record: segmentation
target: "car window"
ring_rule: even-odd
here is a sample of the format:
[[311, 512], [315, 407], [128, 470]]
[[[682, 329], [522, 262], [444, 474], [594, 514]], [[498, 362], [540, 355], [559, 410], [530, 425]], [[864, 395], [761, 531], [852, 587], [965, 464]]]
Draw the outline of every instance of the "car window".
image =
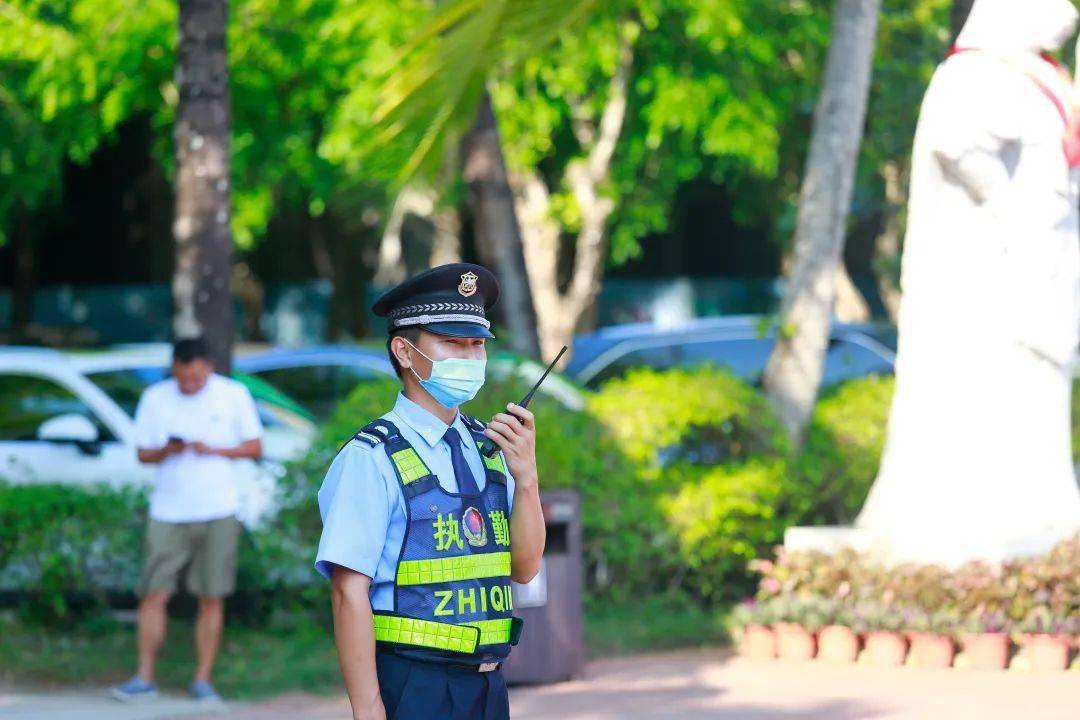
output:
[[830, 343], [825, 362], [822, 384], [827, 385], [837, 384], [846, 380], [873, 374], [889, 374], [893, 372], [892, 362], [865, 346], [843, 339], [834, 339]]
[[662, 346], [637, 349], [626, 353], [616, 358], [602, 369], [586, 383], [587, 387], [594, 389], [608, 380], [620, 377], [632, 368], [644, 366], [656, 369], [666, 369], [678, 364], [675, 349], [671, 346]]
[[690, 366], [706, 363], [724, 368], [741, 379], [753, 383], [757, 382], [763, 373], [773, 346], [773, 339], [763, 338], [729, 339], [701, 341], [687, 341], [677, 347], [681, 360], [680, 364]]
[[321, 420], [325, 420], [331, 416], [339, 403], [361, 382], [386, 377], [380, 373], [362, 366], [323, 364], [270, 369], [251, 373], [293, 398], [302, 404]]
[[35, 441], [39, 427], [47, 420], [66, 414], [79, 414], [90, 420], [98, 430], [99, 440], [115, 440], [113, 434], [87, 405], [69, 389], [49, 379], [29, 374], [1, 374], [0, 379], [0, 441]]
[[86, 377], [105, 392], [130, 417], [134, 417], [139, 400], [147, 387], [166, 378], [168, 374], [166, 368], [150, 367], [139, 367], [88, 373]]

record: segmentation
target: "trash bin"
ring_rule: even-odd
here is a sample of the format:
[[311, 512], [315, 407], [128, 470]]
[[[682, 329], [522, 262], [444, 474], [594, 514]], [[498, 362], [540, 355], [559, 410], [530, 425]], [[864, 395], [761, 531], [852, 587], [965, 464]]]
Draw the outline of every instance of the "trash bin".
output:
[[521, 637], [504, 666], [504, 676], [509, 684], [538, 684], [569, 680], [581, 674], [585, 657], [582, 597], [582, 537], [579, 495], [573, 490], [553, 490], [540, 493], [547, 533], [547, 541], [539, 573], [529, 584], [513, 584], [513, 598], [515, 614], [525, 620]]

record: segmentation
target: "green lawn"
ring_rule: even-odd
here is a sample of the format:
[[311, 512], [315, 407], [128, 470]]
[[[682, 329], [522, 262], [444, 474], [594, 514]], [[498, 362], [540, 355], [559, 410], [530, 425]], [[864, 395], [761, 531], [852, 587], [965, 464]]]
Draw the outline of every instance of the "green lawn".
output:
[[[134, 669], [134, 626], [107, 620], [85, 623], [75, 630], [60, 632], [18, 622], [12, 613], [0, 614], [0, 682], [37, 686], [100, 686], [125, 680]], [[226, 697], [239, 699], [263, 697], [287, 691], [330, 692], [341, 688], [331, 629], [304, 622], [287, 629], [229, 626], [214, 676], [219, 689]], [[586, 632], [590, 657], [631, 654], [636, 652], [724, 643], [726, 639], [723, 627], [724, 613], [709, 613], [674, 599], [652, 598], [636, 603], [591, 606], [586, 616]], [[181, 690], [187, 687], [194, 663], [191, 620], [171, 620], [167, 642], [159, 659], [158, 682], [166, 689]]]
[[727, 609], [707, 611], [680, 597], [654, 596], [635, 602], [616, 604], [591, 603], [586, 612], [586, 640], [590, 658], [632, 654], [641, 652], [727, 644], [729, 639], [726, 629]]
[[[134, 670], [134, 626], [109, 621], [63, 633], [24, 625], [8, 617], [0, 621], [0, 681], [33, 685], [58, 686], [103, 685], [125, 680]], [[289, 630], [228, 627], [215, 674], [216, 685], [223, 694], [232, 698], [256, 698], [290, 690], [327, 691], [340, 687], [335, 651], [329, 631], [310, 624], [303, 624]], [[172, 620], [170, 624], [167, 642], [159, 658], [158, 682], [168, 689], [184, 689], [190, 682], [195, 660], [191, 620]]]

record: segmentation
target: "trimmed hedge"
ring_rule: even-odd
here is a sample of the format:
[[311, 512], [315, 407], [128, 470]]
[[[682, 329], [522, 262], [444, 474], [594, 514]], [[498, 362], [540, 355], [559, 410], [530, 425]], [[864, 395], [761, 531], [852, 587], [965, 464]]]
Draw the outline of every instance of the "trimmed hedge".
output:
[[[850, 521], [862, 503], [877, 471], [892, 388], [891, 380], [869, 378], [849, 383], [820, 400], [803, 450], [795, 455], [761, 393], [722, 370], [703, 367], [665, 371], [637, 370], [590, 395], [585, 412], [568, 410], [551, 398], [538, 394], [530, 408], [537, 417], [538, 463], [542, 488], [575, 487], [582, 496], [587, 591], [592, 598], [620, 601], [668, 591], [687, 593], [703, 603], [736, 599], [754, 588], [747, 564], [781, 540], [784, 529], [792, 524]], [[44, 597], [36, 606], [43, 619], [62, 622], [77, 614], [66, 602], [75, 595], [104, 603], [104, 588], [132, 589], [140, 567], [145, 498], [141, 492], [95, 487], [0, 485], [0, 576]], [[262, 610], [288, 616], [298, 606], [306, 612], [327, 613], [326, 590], [312, 566], [321, 526], [315, 495], [336, 452], [359, 428], [392, 407], [399, 388], [395, 381], [363, 383], [341, 404], [306, 457], [292, 465], [279, 487], [279, 514], [244, 538], [240, 553], [239, 586], [273, 598]], [[527, 389], [520, 382], [492, 380], [465, 410], [484, 421]]]
[[0, 588], [25, 591], [35, 595], [35, 602], [22, 604], [19, 609], [27, 619], [56, 624], [66, 624], [103, 606], [106, 601], [106, 588], [134, 586], [139, 568], [138, 561], [146, 510], [145, 496], [137, 490], [99, 485], [80, 487], [50, 484], [38, 485], [10, 485], [0, 482]]
[[[623, 501], [637, 492], [637, 474], [633, 466], [619, 450], [605, 429], [588, 414], [567, 409], [550, 397], [538, 393], [528, 407], [536, 415], [538, 467], [542, 488], [577, 488], [581, 495], [588, 584], [595, 590], [643, 584], [649, 572], [640, 561], [649, 551], [642, 526], [651, 519], [640, 512], [640, 507]], [[377, 381], [359, 385], [339, 407], [323, 429], [311, 455], [289, 473], [294, 498], [313, 497], [336, 450], [362, 426], [393, 408], [400, 386], [395, 381]], [[516, 380], [488, 380], [477, 397], [463, 409], [472, 416], [485, 420], [504, 410], [507, 401], [519, 399], [528, 389], [528, 385]], [[318, 511], [309, 498], [307, 517], [301, 522], [312, 543], [318, 543]]]
[[884, 446], [888, 417], [895, 385], [893, 377], [870, 376], [842, 384], [823, 396], [815, 408], [803, 448], [791, 462], [791, 495], [786, 499], [789, 505], [786, 511], [793, 523], [812, 525], [839, 525], [851, 523], [863, 505], [876, 476]]

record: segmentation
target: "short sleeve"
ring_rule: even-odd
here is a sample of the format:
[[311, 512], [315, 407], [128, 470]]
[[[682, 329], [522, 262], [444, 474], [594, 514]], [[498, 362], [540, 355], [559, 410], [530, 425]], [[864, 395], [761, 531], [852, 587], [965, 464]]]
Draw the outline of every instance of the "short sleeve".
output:
[[385, 543], [390, 520], [390, 502], [377, 455], [382, 448], [371, 448], [353, 440], [340, 451], [330, 466], [318, 495], [318, 503], [323, 525], [315, 566], [319, 573], [329, 579], [335, 564], [374, 578]]
[[516, 486], [515, 481], [508, 467], [505, 462], [505, 456], [504, 458], [504, 464], [506, 468], [505, 474], [506, 480], [507, 493], [508, 511], [512, 515], [515, 490]]
[[237, 384], [236, 415], [235, 421], [238, 436], [241, 442], [260, 438], [262, 434], [262, 426], [254, 400], [246, 387]]
[[135, 442], [137, 449], [156, 449], [165, 445], [168, 437], [163, 437], [161, 427], [155, 407], [154, 394], [151, 389], [142, 394], [136, 409], [134, 421], [134, 428]]

